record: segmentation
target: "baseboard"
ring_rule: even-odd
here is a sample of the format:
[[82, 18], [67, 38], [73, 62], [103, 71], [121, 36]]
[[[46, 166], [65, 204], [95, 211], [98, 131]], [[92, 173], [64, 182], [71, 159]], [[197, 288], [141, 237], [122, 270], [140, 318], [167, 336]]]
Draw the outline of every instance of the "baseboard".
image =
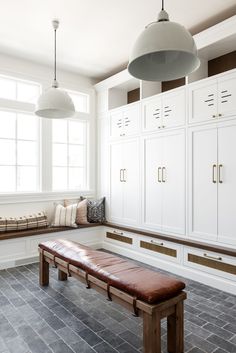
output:
[[231, 281], [224, 278], [211, 275], [210, 274], [186, 267], [182, 264], [179, 264], [168, 261], [160, 260], [162, 259], [157, 258], [122, 247], [103, 241], [103, 249], [110, 251], [147, 264], [170, 272], [177, 275], [193, 280], [206, 285], [211, 286], [217, 289], [222, 290], [231, 294], [236, 295], [236, 281], [235, 283]]

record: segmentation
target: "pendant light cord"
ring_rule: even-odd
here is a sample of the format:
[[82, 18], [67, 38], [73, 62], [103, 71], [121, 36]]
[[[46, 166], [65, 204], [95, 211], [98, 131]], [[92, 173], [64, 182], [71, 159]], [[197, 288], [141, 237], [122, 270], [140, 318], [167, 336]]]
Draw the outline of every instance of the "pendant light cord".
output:
[[56, 69], [56, 30], [58, 29], [54, 29], [54, 84], [57, 85]]
[[164, 10], [164, 0], [162, 0], [162, 10]]

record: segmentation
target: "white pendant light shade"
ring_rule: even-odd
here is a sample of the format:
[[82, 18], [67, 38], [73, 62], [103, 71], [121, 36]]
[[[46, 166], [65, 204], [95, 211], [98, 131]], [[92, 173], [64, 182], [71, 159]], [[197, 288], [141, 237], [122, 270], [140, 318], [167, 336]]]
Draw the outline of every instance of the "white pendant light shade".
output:
[[131, 75], [141, 80], [154, 81], [167, 81], [177, 79], [188, 75], [199, 67], [200, 61], [197, 55], [197, 49], [194, 40], [189, 31], [188, 31], [181, 25], [177, 23], [169, 21], [168, 15], [163, 9], [159, 15], [158, 21], [152, 23], [145, 28], [136, 41], [132, 50], [128, 67], [128, 70]]
[[35, 112], [36, 115], [42, 117], [52, 119], [59, 119], [68, 118], [72, 117], [75, 113], [75, 108], [72, 100], [68, 94], [64, 91], [58, 88], [58, 83], [56, 77], [56, 31], [59, 25], [59, 21], [55, 19], [52, 23], [53, 25], [55, 38], [54, 57], [54, 79], [51, 88], [42, 93], [38, 100]]
[[68, 118], [72, 117], [75, 113], [75, 108], [72, 100], [68, 94], [64, 91], [58, 88], [52, 87], [46, 91], [39, 97], [35, 113], [39, 116], [52, 119], [57, 119]]

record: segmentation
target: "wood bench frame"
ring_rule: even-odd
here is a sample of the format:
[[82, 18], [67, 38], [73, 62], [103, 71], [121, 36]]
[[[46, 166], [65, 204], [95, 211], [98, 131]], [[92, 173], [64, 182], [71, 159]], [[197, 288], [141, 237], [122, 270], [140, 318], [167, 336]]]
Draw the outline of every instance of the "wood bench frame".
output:
[[[140, 300], [136, 300], [136, 307], [139, 313], [139, 316], [143, 317], [143, 353], [161, 353], [161, 319], [167, 318], [167, 335], [168, 353], [184, 353], [184, 317], [183, 319], [184, 308], [183, 303], [186, 298], [186, 294], [183, 290], [180, 294], [170, 299], [154, 305], [149, 304]], [[52, 255], [51, 253], [39, 248], [40, 257], [39, 276], [39, 282], [41, 286], [45, 286], [49, 284], [49, 264], [57, 265], [58, 271], [58, 279], [62, 281], [67, 280], [68, 276], [74, 277], [87, 285], [89, 281], [89, 288], [92, 288], [103, 294], [107, 295], [107, 283], [100, 280], [93, 276], [88, 274], [84, 271], [66, 261]], [[129, 310], [133, 312], [133, 307], [134, 297], [114, 287], [110, 286], [109, 294], [112, 300], [125, 307]]]

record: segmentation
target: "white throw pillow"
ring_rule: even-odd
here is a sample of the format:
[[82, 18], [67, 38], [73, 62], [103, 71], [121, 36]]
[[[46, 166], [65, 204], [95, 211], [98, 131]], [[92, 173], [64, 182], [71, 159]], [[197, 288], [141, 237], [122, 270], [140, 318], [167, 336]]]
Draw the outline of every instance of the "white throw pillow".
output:
[[61, 204], [57, 204], [55, 207], [55, 211], [54, 218], [53, 226], [64, 226], [77, 228], [76, 222], [77, 204], [73, 204], [66, 207], [62, 206]]

